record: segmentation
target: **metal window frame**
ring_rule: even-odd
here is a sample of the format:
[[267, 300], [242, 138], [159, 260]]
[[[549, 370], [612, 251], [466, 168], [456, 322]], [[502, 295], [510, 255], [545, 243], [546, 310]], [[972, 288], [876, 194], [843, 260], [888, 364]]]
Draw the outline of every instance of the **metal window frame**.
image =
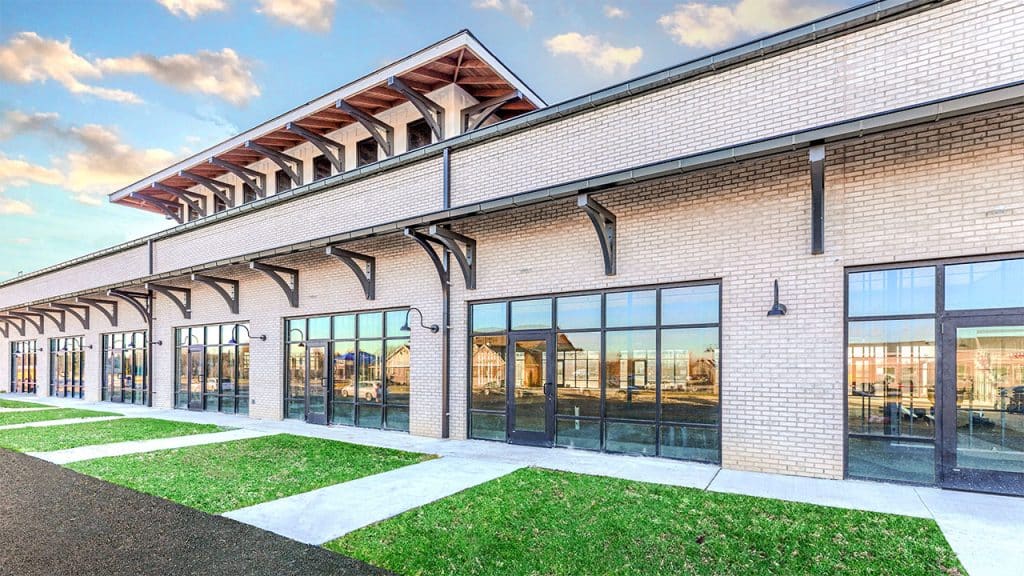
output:
[[[85, 359], [84, 335], [76, 335], [74, 336], [66, 336], [52, 337], [48, 339], [49, 351], [48, 389], [50, 396], [77, 399], [84, 399], [84, 387], [85, 375], [84, 371]], [[58, 383], [56, 376], [57, 358], [63, 356], [65, 364], [65, 377], [62, 384]], [[78, 341], [78, 349], [58, 350], [54, 346], [61, 341]], [[68, 372], [66, 367], [69, 358], [74, 368], [77, 362], [78, 371], [77, 385], [74, 376], [75, 372], [73, 367], [71, 373], [73, 377], [69, 380], [66, 376]], [[57, 393], [58, 385], [63, 393]], [[76, 396], [74, 391], [76, 388], [78, 392]]]
[[[941, 339], [942, 323], [947, 319], [971, 316], [1000, 316], [1006, 314], [1024, 314], [1024, 308], [959, 310], [946, 311], [945, 306], [945, 268], [950, 265], [1000, 261], [1024, 258], [1024, 250], [986, 254], [916, 260], [901, 260], [892, 262], [845, 266], [843, 272], [843, 375], [839, 391], [843, 399], [843, 478], [921, 486], [943, 486], [942, 467], [949, 448], [943, 436], [947, 434], [941, 424], [941, 414], [947, 410], [942, 375], [943, 367], [947, 361], [944, 357]], [[849, 474], [849, 406], [847, 388], [849, 380], [849, 326], [851, 322], [898, 320], [909, 320], [913, 319], [934, 319], [934, 335], [936, 375], [935, 406], [938, 415], [933, 443], [935, 451], [934, 484], [924, 484], [912, 481], [872, 478]], [[884, 315], [870, 316], [849, 316], [849, 275], [864, 272], [894, 270], [925, 267], [935, 267], [935, 312], [928, 314]], [[912, 443], [923, 438], [914, 436], [905, 438]], [[870, 435], [854, 434], [853, 437], [865, 437]], [[880, 440], [886, 436], [870, 436]]]
[[[382, 408], [381, 425], [377, 427], [358, 426], [359, 404], [357, 394], [353, 394], [353, 424], [332, 424], [333, 405], [336, 401], [333, 396], [334, 375], [333, 370], [334, 345], [339, 342], [353, 342], [358, 353], [358, 342], [362, 340], [382, 342], [385, 355], [388, 341], [405, 340], [412, 346], [411, 332], [403, 336], [387, 336], [387, 312], [407, 312], [411, 306], [395, 306], [383, 308], [372, 308], [282, 317], [283, 340], [283, 353], [281, 387], [283, 400], [281, 417], [288, 420], [288, 401], [292, 399], [288, 394], [290, 347], [296, 344], [326, 343], [330, 362], [328, 373], [328, 381], [325, 385], [329, 390], [327, 422], [326, 426], [342, 426], [403, 432], [408, 434], [410, 430], [402, 430], [386, 427], [388, 407], [410, 409], [411, 403], [403, 404], [389, 402], [387, 386], [382, 386], [382, 400], [378, 403], [363, 403]], [[308, 338], [308, 323], [302, 339], [291, 339], [289, 322], [296, 320], [306, 320], [328, 318], [330, 326], [330, 332], [327, 338]], [[381, 336], [364, 338], [360, 336], [358, 315], [381, 313]], [[355, 332], [353, 338], [338, 338], [334, 333], [334, 316], [355, 316]], [[382, 373], [386, 375], [387, 361], [385, 356], [381, 361]], [[358, 394], [358, 371], [355, 384]]]
[[[110, 332], [101, 334], [101, 363], [102, 367], [101, 374], [101, 400], [105, 402], [147, 406], [150, 404], [150, 375], [149, 364], [151, 360], [149, 350], [150, 339], [148, 330], [136, 330], [132, 331]], [[132, 354], [140, 350], [143, 354], [143, 363], [142, 386], [141, 390], [136, 388], [134, 382], [134, 371], [132, 375], [132, 384], [133, 402], [124, 402], [124, 389], [122, 384], [121, 401], [115, 401], [109, 398], [109, 367], [106, 361], [110, 353], [120, 354], [122, 358], [122, 377], [124, 376], [123, 372], [124, 360], [127, 354]], [[133, 340], [140, 333], [143, 337], [143, 345], [132, 348], [124, 346], [119, 348], [108, 344], [116, 336], [124, 337], [131, 335]], [[134, 402], [134, 395], [140, 392], [143, 396], [143, 403]], [[108, 391], [108, 397], [104, 400], [103, 393]]]
[[[601, 422], [598, 452], [609, 452], [606, 448], [605, 423], [613, 422], [650, 424], [655, 427], [655, 457], [663, 457], [661, 431], [663, 426], [670, 425], [703, 428], [714, 428], [718, 434], [717, 461], [710, 464], [722, 465], [722, 399], [725, 394], [725, 384], [722, 379], [724, 360], [722, 349], [722, 325], [724, 280], [720, 278], [699, 280], [570, 291], [551, 292], [509, 297], [498, 297], [467, 301], [466, 382], [466, 437], [472, 439], [509, 443], [507, 431], [505, 440], [492, 440], [472, 437], [472, 419], [474, 413], [505, 416], [507, 430], [508, 405], [504, 411], [488, 410], [476, 410], [472, 408], [472, 349], [474, 336], [507, 336], [511, 333], [537, 330], [511, 330], [511, 302], [551, 298], [551, 327], [543, 330], [549, 331], [556, 336], [560, 333], [600, 332], [600, 380], [601, 384], [600, 416], [577, 419]], [[717, 423], [713, 425], [662, 420], [660, 400], [661, 390], [661, 332], [668, 329], [705, 328], [718, 327], [718, 338], [719, 362], [717, 367], [719, 387], [717, 413]], [[605, 390], [605, 364], [606, 336], [608, 332], [633, 331], [638, 330], [654, 330], [656, 343], [655, 360], [656, 420], [638, 420], [607, 417]], [[669, 289], [698, 286], [718, 286], [718, 308], [717, 323], [673, 324], [661, 325], [662, 291]], [[607, 327], [607, 295], [611, 294], [655, 290], [655, 324], [617, 327]], [[562, 330], [557, 327], [558, 297], [601, 295], [601, 326], [596, 328], [579, 328]], [[505, 327], [503, 331], [473, 332], [473, 305], [491, 303], [505, 303]], [[556, 395], [554, 448], [566, 448], [557, 444], [557, 384]], [[674, 460], [701, 462], [705, 461], [670, 458]]]
[[[223, 342], [212, 344], [207, 342], [205, 336], [202, 344], [191, 344], [191, 336], [187, 344], [180, 343], [177, 337], [177, 330], [190, 330], [200, 328], [204, 330], [211, 327], [217, 327], [222, 333], [225, 326], [235, 327], [243, 324], [248, 328], [251, 324], [251, 320], [240, 320], [236, 322], [229, 322], [176, 326], [172, 327], [172, 335], [174, 360], [173, 381], [173, 408], [188, 411], [187, 402], [184, 408], [178, 405], [178, 397], [182, 392], [180, 367], [181, 350], [202, 347], [203, 351], [202, 371], [204, 382], [208, 376], [206, 372], [207, 360], [206, 348], [215, 347], [219, 349], [225, 347], [234, 348], [235, 360], [233, 385], [236, 392], [232, 395], [234, 402], [234, 408], [232, 412], [228, 413], [221, 411], [223, 395], [220, 379], [218, 377], [218, 390], [216, 394], [218, 405], [215, 412], [236, 415], [248, 416], [248, 407], [251, 401], [251, 392], [244, 395], [247, 408], [245, 415], [240, 413], [238, 400], [243, 396], [237, 393], [239, 377], [241, 373], [239, 349], [244, 346], [249, 347], [251, 352], [251, 342], [237, 342], [233, 345]], [[206, 412], [206, 399], [208, 395], [204, 388], [200, 395], [203, 397], [203, 412]], [[218, 375], [221, 368], [220, 361], [218, 361]]]

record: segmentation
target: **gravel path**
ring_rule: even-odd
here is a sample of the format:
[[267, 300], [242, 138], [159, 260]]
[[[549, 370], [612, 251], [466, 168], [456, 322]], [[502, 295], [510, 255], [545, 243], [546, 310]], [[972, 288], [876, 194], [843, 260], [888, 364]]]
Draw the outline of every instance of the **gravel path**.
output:
[[28, 456], [0, 449], [0, 552], [0, 576], [52, 576], [94, 574], [107, 576], [168, 575], [179, 576], [202, 575], [230, 576], [237, 575], [297, 576], [302, 575], [384, 575], [388, 572], [316, 547], [307, 545], [222, 517], [211, 515], [95, 479]]

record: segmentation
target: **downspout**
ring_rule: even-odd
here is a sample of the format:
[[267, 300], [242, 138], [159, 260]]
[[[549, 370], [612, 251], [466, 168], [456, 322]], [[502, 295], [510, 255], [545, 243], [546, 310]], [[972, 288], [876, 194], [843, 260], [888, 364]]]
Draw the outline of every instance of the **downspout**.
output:
[[[442, 366], [441, 397], [442, 405], [441, 438], [450, 438], [450, 377], [451, 347], [450, 307], [451, 293], [451, 255], [449, 249], [443, 249], [443, 262], [448, 278], [442, 287], [442, 317], [443, 322], [442, 341]], [[451, 191], [450, 148], [446, 147], [443, 151], [443, 209], [448, 211], [451, 207]]]
[[[147, 384], [148, 392], [146, 406], [153, 407], [153, 395], [154, 391], [153, 380], [153, 328], [152, 330], [153, 318], [152, 291], [150, 291], [150, 317], [147, 324], [146, 355], [145, 361], [146, 367], [146, 373], [145, 377]], [[148, 273], [151, 277], [154, 272], [154, 243], [153, 239], [147, 239], [148, 261]], [[172, 400], [172, 406], [175, 404]]]

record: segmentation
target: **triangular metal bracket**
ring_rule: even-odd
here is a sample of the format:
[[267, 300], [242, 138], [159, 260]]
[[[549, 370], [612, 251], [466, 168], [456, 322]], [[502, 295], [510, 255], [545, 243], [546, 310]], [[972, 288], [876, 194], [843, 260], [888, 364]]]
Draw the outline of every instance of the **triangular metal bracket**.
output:
[[50, 306], [57, 309], [67, 312], [78, 320], [84, 330], [88, 330], [90, 322], [90, 307], [87, 305], [83, 305], [59, 303], [51, 303]]
[[5, 339], [9, 339], [8, 324], [0, 317], [0, 333]]
[[239, 281], [235, 280], [216, 277], [198, 274], [191, 274], [191, 280], [197, 282], [207, 285], [218, 293], [225, 301], [228, 305], [230, 310], [233, 314], [239, 314]]
[[127, 302], [140, 313], [146, 323], [150, 323], [151, 319], [151, 299], [149, 294], [119, 290], [108, 290], [107, 295], [119, 298]]
[[[34, 312], [15, 312], [13, 311], [8, 313], [8, 314], [22, 319], [35, 328], [40, 335], [44, 333], [45, 329], [42, 315]], [[33, 317], [37, 318], [39, 320], [33, 320]]]
[[394, 128], [390, 125], [342, 100], [338, 100], [335, 105], [337, 109], [342, 111], [353, 118], [365, 128], [384, 151], [386, 157], [392, 157], [394, 149]]
[[77, 297], [76, 302], [89, 305], [99, 311], [108, 321], [111, 327], [118, 327], [118, 302], [114, 301], [83, 297]]
[[615, 215], [595, 200], [586, 192], [577, 196], [577, 204], [586, 214], [590, 219], [597, 233], [602, 253], [606, 275], [611, 276], [616, 275], [616, 268], [617, 220]]
[[423, 247], [427, 252], [438, 271], [442, 283], [450, 282], [450, 271], [446, 269], [440, 256], [430, 244], [435, 244], [450, 251], [458, 263], [463, 273], [466, 289], [473, 291], [476, 287], [476, 240], [455, 232], [446, 227], [431, 225], [426, 233], [409, 228], [405, 229], [404, 233]]
[[184, 319], [191, 319], [192, 304], [191, 297], [191, 289], [187, 288], [163, 285], [152, 283], [145, 283], [144, 288], [163, 295], [169, 299], [178, 307], [182, 314]]
[[55, 310], [32, 307], [28, 307], [28, 310], [39, 314], [43, 317], [52, 321], [60, 332], [62, 333], [66, 331], [66, 313], [62, 310]]
[[404, 235], [408, 237], [414, 241], [424, 249], [434, 265], [439, 277], [442, 287], [447, 286], [449, 282], [449, 273], [444, 263], [432, 245], [433, 239], [423, 233], [411, 228], [405, 228], [403, 231]]
[[262, 271], [278, 284], [285, 293], [291, 306], [296, 309], [299, 305], [299, 270], [254, 261], [250, 263], [250, 269]]
[[362, 287], [367, 300], [375, 300], [375, 281], [376, 277], [375, 258], [369, 256], [346, 250], [338, 246], [328, 246], [326, 249], [326, 254], [334, 256], [347, 266], [354, 272]]

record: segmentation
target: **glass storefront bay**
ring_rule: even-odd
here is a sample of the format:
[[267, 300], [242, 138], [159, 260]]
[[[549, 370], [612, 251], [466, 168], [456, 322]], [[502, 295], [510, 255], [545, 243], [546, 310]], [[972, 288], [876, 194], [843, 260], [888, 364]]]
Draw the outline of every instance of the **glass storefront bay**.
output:
[[409, 332], [402, 329], [407, 319], [408, 309], [399, 309], [314, 317], [289, 319], [286, 324], [287, 342], [287, 373], [285, 385], [285, 417], [321, 424], [336, 424], [409, 431], [410, 369], [410, 347]]
[[37, 371], [39, 347], [35, 340], [26, 340], [22, 341], [11, 341], [10, 346], [11, 357], [10, 374], [10, 391], [21, 393], [36, 393], [37, 383]]
[[469, 435], [474, 438], [550, 445], [719, 463], [720, 378], [719, 365], [720, 333], [720, 284], [701, 284], [520, 299], [471, 305]]
[[149, 392], [148, 385], [148, 360], [146, 334], [145, 330], [110, 334], [103, 335], [103, 375], [101, 385], [101, 399], [105, 401], [147, 405]]
[[84, 366], [85, 356], [82, 336], [76, 337], [53, 338], [49, 340], [50, 350], [49, 366], [50, 374], [50, 380], [49, 395], [56, 397], [83, 398], [84, 388]]
[[249, 413], [249, 398], [250, 336], [247, 324], [224, 324], [175, 329], [177, 389], [176, 407], [216, 412], [244, 414]]

